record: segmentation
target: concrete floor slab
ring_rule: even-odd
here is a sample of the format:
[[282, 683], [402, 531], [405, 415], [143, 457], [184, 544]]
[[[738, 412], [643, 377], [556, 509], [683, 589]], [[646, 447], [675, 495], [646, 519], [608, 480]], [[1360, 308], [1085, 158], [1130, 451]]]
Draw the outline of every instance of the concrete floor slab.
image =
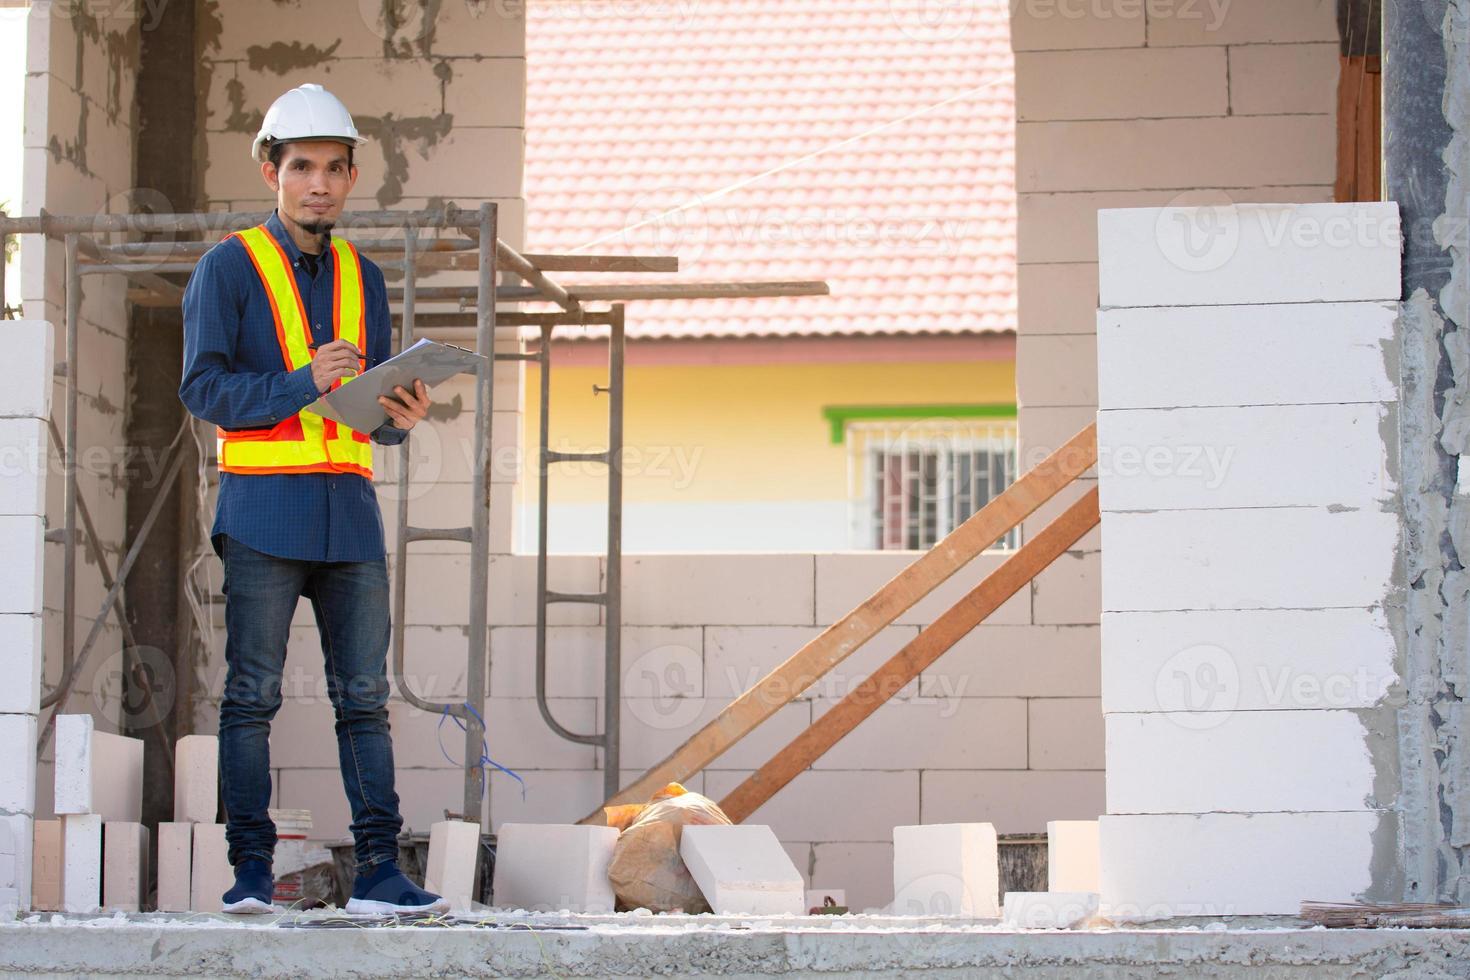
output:
[[45, 974], [52, 977], [439, 976], [833, 976], [879, 978], [925, 975], [956, 977], [1003, 971], [1007, 977], [1055, 977], [1085, 970], [1088, 977], [1115, 978], [1164, 975], [1206, 978], [1375, 977], [1390, 975], [1442, 978], [1470, 975], [1470, 930], [1325, 930], [1294, 922], [1214, 923], [1175, 928], [1127, 928], [1065, 933], [1016, 931], [988, 923], [874, 916], [738, 919], [734, 917], [630, 914], [598, 916], [487, 913], [385, 927], [322, 913], [243, 917], [155, 914], [100, 916], [36, 914], [0, 926], [0, 974]]

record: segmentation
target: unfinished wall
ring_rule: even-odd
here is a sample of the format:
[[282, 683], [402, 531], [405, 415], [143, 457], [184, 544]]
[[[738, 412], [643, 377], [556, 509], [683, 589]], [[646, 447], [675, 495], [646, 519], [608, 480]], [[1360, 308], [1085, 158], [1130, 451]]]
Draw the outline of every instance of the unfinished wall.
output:
[[[127, 211], [133, 208], [133, 89], [138, 41], [138, 5], [93, 6], [40, 0], [31, 6], [28, 22], [23, 194], [18, 213], [82, 215]], [[114, 570], [123, 555], [126, 523], [123, 471], [128, 461], [124, 424], [127, 315], [121, 277], [89, 277], [83, 280], [79, 325], [78, 489], [98, 530], [100, 551]], [[63, 242], [29, 235], [21, 238], [22, 294], [25, 318], [49, 321], [55, 327], [54, 354], [59, 368], [65, 357], [64, 313], [65, 305]], [[117, 730], [120, 694], [121, 636], [114, 619], [105, 625], [89, 663], [80, 672], [66, 711], [92, 712], [102, 726]], [[44, 627], [47, 681], [55, 685], [60, 677], [63, 546], [59, 541], [45, 544]], [[106, 592], [91, 543], [77, 548], [77, 645], [86, 637]], [[45, 505], [47, 528], [63, 526], [63, 482], [59, 445], [51, 446]], [[38, 813], [48, 816], [52, 805], [49, 751], [40, 768], [37, 796]], [[58, 427], [65, 432], [65, 382], [56, 374], [50, 412]]]
[[[863, 908], [892, 900], [891, 829], [900, 824], [989, 819], [1003, 833], [1041, 832], [1047, 820], [1096, 817], [1102, 810], [1101, 726], [1076, 721], [1078, 704], [1097, 714], [1098, 671], [1096, 625], [1033, 625], [1029, 597], [1023, 592], [750, 819], [771, 825], [810, 882], [844, 889]], [[642, 555], [624, 560], [623, 783], [663, 758], [741, 692], [904, 567], [911, 554]], [[508, 821], [575, 821], [602, 802], [600, 762], [596, 750], [559, 740], [543, 725], [534, 702], [534, 558], [497, 555], [492, 574], [490, 695], [484, 706], [490, 756], [523, 777], [526, 790], [504, 773], [491, 771], [488, 827]], [[348, 815], [321, 677], [317, 634], [304, 607], [293, 628], [282, 709], [273, 733], [279, 805], [313, 809], [316, 835], [332, 839], [345, 833]], [[984, 555], [690, 783], [719, 800], [1000, 561]], [[454, 724], [396, 702], [391, 709], [405, 820], [418, 831], [460, 806], [462, 737]], [[420, 690], [439, 698], [464, 695], [466, 598], [461, 589], [463, 559], [446, 556], [457, 577], [415, 577], [409, 590], [409, 673]], [[575, 731], [596, 731], [601, 717], [601, 631], [594, 611], [559, 606], [550, 627], [549, 692], [556, 717]], [[563, 589], [599, 587], [603, 564], [591, 556], [554, 556], [551, 581]]]
[[[1016, 53], [1019, 324], [1017, 342], [1018, 425], [1024, 471], [1093, 419], [1097, 408], [1096, 308], [1098, 291], [1096, 217], [1100, 208], [1229, 201], [1331, 201], [1334, 177], [1337, 41], [1333, 5], [1325, 0], [1269, 0], [1062, 3], [1012, 2], [1012, 44]], [[1034, 623], [1096, 624], [1098, 615], [1101, 534], [1095, 530], [1038, 577], [1032, 588]], [[1095, 688], [1081, 687], [1064, 710], [1071, 743], [1080, 752], [1100, 749], [1103, 725]], [[1072, 485], [1025, 524], [1030, 536], [1095, 483], [1089, 478]]]
[[1295, 914], [1303, 901], [1393, 900], [1399, 893], [1397, 707], [1404, 691], [1389, 619], [1405, 587], [1396, 559], [1401, 525], [1397, 472], [1399, 225], [1395, 204], [1117, 210], [1100, 214], [1101, 304], [1098, 320], [1103, 579], [1103, 687], [1107, 734], [1107, 815], [1101, 819], [1103, 900], [1119, 916]]
[[[1102, 720], [1098, 702], [1097, 597], [1082, 573], [1090, 557], [1050, 572], [1041, 592], [1017, 596], [919, 681], [751, 818], [772, 825], [811, 882], [841, 888], [862, 908], [891, 900], [891, 833], [895, 824], [991, 819], [1002, 833], [1040, 832], [1048, 819], [1096, 817], [1102, 810]], [[502, 238], [519, 245], [520, 21], [502, 16], [507, 6], [445, 2], [434, 34], [417, 39], [352, 20], [347, 26], [305, 5], [275, 4], [270, 20], [212, 7], [218, 30], [206, 49], [208, 190], [211, 207], [268, 207], [247, 150], [261, 111], [278, 92], [303, 81], [319, 80], [342, 96], [375, 141], [360, 153], [361, 177], [352, 207], [416, 207], [438, 199], [502, 201]], [[913, 554], [636, 555], [624, 565], [623, 781], [627, 782], [668, 753], [739, 693], [905, 566]], [[490, 619], [489, 755], [526, 781], [491, 771], [488, 827], [512, 820], [574, 821], [600, 803], [602, 780], [596, 751], [556, 739], [539, 717], [534, 699], [534, 558], [510, 553], [513, 485], [532, 475], [520, 450], [518, 371], [497, 374]], [[283, 705], [274, 732], [277, 804], [313, 809], [318, 838], [340, 838], [348, 824], [314, 624], [304, 603], [293, 626]], [[461, 546], [429, 542], [417, 547], [408, 570], [408, 669], [417, 691], [437, 699], [464, 696], [468, 561]], [[861, 654], [691, 782], [718, 799], [998, 563], [988, 555], [906, 616]], [[462, 523], [467, 513], [473, 394], [467, 385], [435, 390], [443, 409], [412, 437], [412, 521], [435, 525]], [[395, 700], [391, 710], [405, 819], [417, 830], [462, 805], [461, 736], [454, 725]], [[595, 609], [561, 606], [552, 611], [551, 691], [555, 715], [568, 727], [592, 732], [600, 719], [601, 634]], [[596, 556], [564, 555], [552, 561], [552, 587], [574, 591], [598, 589], [606, 569]], [[200, 731], [212, 731], [223, 677], [223, 635], [217, 633], [212, 657], [202, 666]], [[396, 491], [380, 481], [380, 497], [390, 524]], [[385, 479], [397, 471], [391, 455], [380, 453], [376, 469]]]
[[[1097, 211], [1101, 208], [1232, 201], [1303, 202], [1331, 201], [1334, 177], [1337, 41], [1334, 6], [1325, 0], [1237, 0], [1215, 3], [1175, 0], [1062, 3], [1022, 0], [1012, 4], [1012, 42], [1016, 53], [1019, 304], [1017, 382], [1023, 470], [1090, 421], [1096, 408]], [[1089, 598], [1097, 593], [1096, 531], [1037, 582], [1038, 599], [1048, 596], [1050, 582], [1066, 576]], [[1033, 531], [1062, 507], [1057, 501], [1028, 526]], [[1067, 493], [1068, 502], [1086, 489], [1085, 482]]]

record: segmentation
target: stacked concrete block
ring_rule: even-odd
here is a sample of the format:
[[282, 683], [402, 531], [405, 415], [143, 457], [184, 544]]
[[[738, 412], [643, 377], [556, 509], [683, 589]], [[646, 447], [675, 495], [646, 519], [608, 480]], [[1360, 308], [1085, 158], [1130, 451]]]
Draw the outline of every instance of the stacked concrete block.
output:
[[24, 815], [0, 816], [0, 883], [0, 909], [22, 909], [30, 907], [32, 894], [32, 831], [30, 818]]
[[1102, 675], [1107, 757], [1107, 811], [1098, 828], [1103, 911], [1115, 917], [1295, 913], [1304, 899], [1351, 902], [1374, 892], [1381, 840], [1393, 838], [1394, 720], [1382, 701], [1397, 678], [1384, 609], [1393, 606], [1399, 521], [1394, 510], [1397, 378], [1393, 353], [1399, 265], [1399, 230], [1396, 204], [1137, 209], [1100, 213], [1101, 308], [1098, 315], [1100, 494], [1103, 545]]
[[1015, 928], [1032, 929], [1068, 929], [1084, 925], [1098, 914], [1100, 905], [1098, 893], [1092, 892], [1066, 892], [1049, 891], [1036, 893], [1006, 892], [1003, 905], [1002, 918], [1005, 925]]
[[188, 912], [191, 908], [191, 885], [193, 854], [193, 823], [161, 822], [158, 826], [157, 861], [158, 865], [156, 903], [159, 912]]
[[178, 740], [175, 750], [174, 791], [174, 822], [215, 823], [218, 812], [218, 740], [216, 736], [186, 735]]
[[1099, 825], [1097, 821], [1050, 821], [1047, 825], [1048, 865], [1048, 892], [1075, 892], [1100, 893], [1099, 848]]
[[617, 828], [596, 826], [506, 823], [499, 828], [492, 897], [497, 907], [580, 912], [612, 912], [616, 900], [607, 874], [618, 835]]
[[894, 854], [894, 901], [892, 910], [895, 915], [958, 916], [974, 918], [994, 918], [1000, 915], [998, 845], [993, 825], [985, 823], [896, 826], [893, 832]]
[[31, 882], [32, 908], [36, 910], [61, 911], [62, 865], [62, 837], [60, 820], [37, 820], [34, 826], [32, 857], [32, 877]]
[[102, 904], [106, 909], [136, 912], [142, 909], [148, 885], [150, 835], [147, 827], [141, 823], [105, 821], [103, 836], [103, 891]]
[[799, 915], [805, 912], [805, 888], [801, 875], [768, 825], [711, 825], [707, 826], [686, 826], [682, 831], [680, 853], [691, 876], [716, 915]]
[[193, 824], [190, 885], [190, 909], [199, 912], [219, 912], [222, 907], [222, 895], [234, 884], [233, 871], [229, 863], [224, 824]]
[[62, 884], [61, 905], [65, 912], [92, 912], [100, 908], [103, 867], [103, 818], [98, 814], [81, 813], [61, 815], [62, 865]]
[[0, 466], [0, 553], [6, 556], [0, 572], [0, 674], [7, 679], [0, 693], [0, 743], [8, 747], [0, 756], [0, 846], [0, 904], [26, 910], [32, 905], [36, 766], [35, 751], [44, 651], [41, 632], [43, 547], [49, 441], [47, 426], [53, 382], [53, 345], [51, 324], [40, 320], [5, 321], [4, 336], [8, 370], [7, 383], [0, 392], [0, 444], [5, 450], [4, 466]]
[[55, 810], [58, 814], [96, 814], [109, 821], [137, 822], [141, 821], [143, 744], [141, 740], [97, 731], [91, 715], [58, 715], [56, 722], [56, 765]]
[[467, 908], [474, 897], [473, 885], [480, 847], [480, 826], [462, 821], [441, 821], [431, 825], [428, 857], [425, 872], [425, 888], [448, 899], [454, 909]]

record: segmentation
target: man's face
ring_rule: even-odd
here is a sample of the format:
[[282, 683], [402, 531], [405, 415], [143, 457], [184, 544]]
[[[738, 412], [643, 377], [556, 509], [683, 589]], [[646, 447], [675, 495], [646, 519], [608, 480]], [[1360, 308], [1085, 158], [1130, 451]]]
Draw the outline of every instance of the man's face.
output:
[[323, 234], [335, 226], [359, 172], [348, 163], [348, 147], [341, 142], [322, 140], [293, 142], [284, 145], [279, 169], [267, 160], [262, 165], [262, 176], [276, 194], [279, 212], [309, 232]]

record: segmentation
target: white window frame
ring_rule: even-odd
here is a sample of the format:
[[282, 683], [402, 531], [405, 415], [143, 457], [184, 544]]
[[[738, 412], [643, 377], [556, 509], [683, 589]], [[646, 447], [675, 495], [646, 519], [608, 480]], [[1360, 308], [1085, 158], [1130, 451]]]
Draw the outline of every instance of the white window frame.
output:
[[[928, 550], [964, 520], [1016, 480], [1018, 460], [1015, 419], [945, 418], [939, 419], [847, 422], [846, 434], [849, 498], [849, 544], [857, 550]], [[898, 484], [911, 490], [879, 499], [878, 466], [888, 460], [897, 460], [901, 467]], [[978, 469], [972, 470], [965, 494], [959, 494], [956, 479], [960, 461], [979, 452], [990, 455], [983, 481]], [[1014, 529], [993, 546], [995, 550], [1013, 550], [1018, 544], [1018, 532]], [[917, 470], [932, 461], [931, 481]]]

